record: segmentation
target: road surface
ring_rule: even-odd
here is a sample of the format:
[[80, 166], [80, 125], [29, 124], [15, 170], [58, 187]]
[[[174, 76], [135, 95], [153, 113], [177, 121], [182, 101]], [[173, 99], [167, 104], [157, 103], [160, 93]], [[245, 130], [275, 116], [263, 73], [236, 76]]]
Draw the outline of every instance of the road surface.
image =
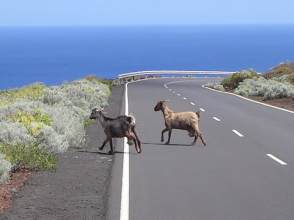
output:
[[[134, 147], [130, 145], [129, 164], [129, 219], [134, 220], [256, 220], [294, 220], [294, 114], [257, 104], [237, 97], [208, 90], [200, 86], [213, 79], [182, 80], [178, 79], [158, 79], [141, 81], [128, 84], [128, 104], [129, 112], [135, 114], [137, 121], [137, 128], [143, 143], [143, 155], [136, 154]], [[160, 135], [164, 125], [162, 113], [153, 111], [156, 101], [170, 99], [169, 106], [176, 111], [194, 111], [201, 110], [201, 123], [200, 127], [208, 144], [205, 148], [198, 139], [196, 146], [189, 146], [193, 139], [188, 136], [187, 132], [174, 130], [172, 134], [171, 145], [163, 145], [160, 141]], [[112, 183], [109, 208], [111, 219], [120, 215], [114, 214], [120, 207], [120, 192], [123, 154], [117, 154], [114, 166], [115, 183]]]

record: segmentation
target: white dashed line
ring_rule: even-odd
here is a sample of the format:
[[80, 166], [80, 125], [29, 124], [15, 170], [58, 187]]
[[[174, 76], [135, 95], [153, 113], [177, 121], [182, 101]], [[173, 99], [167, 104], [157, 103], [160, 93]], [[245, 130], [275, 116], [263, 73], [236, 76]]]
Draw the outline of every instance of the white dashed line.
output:
[[232, 130], [234, 133], [240, 137], [244, 137], [245, 136], [236, 130]]
[[195, 105], [195, 103], [191, 102], [190, 103], [191, 105]]
[[172, 91], [172, 89], [169, 89], [169, 91]]
[[205, 112], [205, 109], [201, 108], [200, 107], [200, 111]]
[[221, 121], [219, 118], [215, 117], [213, 117], [213, 119], [219, 122]]
[[181, 96], [182, 95], [178, 93], [177, 96]]
[[171, 92], [174, 93], [175, 93], [175, 91]]
[[271, 154], [268, 154], [266, 155], [280, 164], [284, 166], [288, 164], [275, 156]]
[[188, 98], [184, 97], [182, 98], [185, 100]]

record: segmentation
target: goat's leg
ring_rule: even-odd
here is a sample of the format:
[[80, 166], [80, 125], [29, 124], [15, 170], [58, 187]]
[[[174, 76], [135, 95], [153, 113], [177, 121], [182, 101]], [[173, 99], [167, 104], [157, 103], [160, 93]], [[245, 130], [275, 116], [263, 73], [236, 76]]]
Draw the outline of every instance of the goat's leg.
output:
[[113, 152], [113, 147], [112, 138], [109, 139], [110, 147], [110, 151], [108, 152], [111, 156], [112, 155], [114, 151]]
[[172, 129], [168, 129], [169, 133], [168, 134], [168, 141], [164, 144], [169, 144], [170, 142], [171, 135], [172, 131]]
[[193, 145], [197, 142], [198, 136], [197, 132], [194, 137], [194, 139], [191, 145]]
[[199, 136], [204, 146], [206, 146], [206, 142], [203, 137], [201, 133], [199, 133]]
[[100, 148], [99, 146], [99, 150], [103, 150], [104, 147], [109, 140], [110, 139], [106, 138], [101, 146]]
[[135, 148], [137, 152], [137, 153], [141, 153], [141, 148], [138, 144], [138, 142], [135, 134], [133, 133], [130, 134], [130, 135], [133, 140], [135, 144]]
[[202, 141], [203, 145], [206, 146], [206, 143], [203, 137], [201, 132], [200, 131], [198, 127], [196, 127], [195, 137], [196, 139], [196, 136], [199, 136], [201, 141]]
[[141, 153], [141, 142], [135, 130], [135, 127], [132, 127], [132, 131], [134, 134], [139, 147]]
[[161, 135], [161, 142], [165, 141], [164, 140], [164, 133], [170, 130], [167, 128], [166, 128], [162, 130]]

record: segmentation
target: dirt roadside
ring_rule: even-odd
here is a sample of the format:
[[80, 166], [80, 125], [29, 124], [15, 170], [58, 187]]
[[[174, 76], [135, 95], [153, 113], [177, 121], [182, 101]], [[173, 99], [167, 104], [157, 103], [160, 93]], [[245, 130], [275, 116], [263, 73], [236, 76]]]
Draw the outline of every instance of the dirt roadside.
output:
[[[20, 219], [35, 220], [70, 220], [105, 219], [106, 207], [108, 194], [107, 190], [109, 185], [113, 156], [107, 155], [98, 151], [98, 147], [102, 142], [105, 136], [103, 131], [97, 122], [87, 129], [87, 147], [84, 149], [71, 149], [66, 153], [59, 155], [59, 162], [57, 172], [38, 172], [29, 178], [22, 190], [13, 196], [13, 206], [0, 216], [0, 220], [16, 220]], [[121, 110], [123, 94], [123, 87], [114, 87], [111, 97], [109, 101], [109, 105], [106, 109], [108, 115], [113, 116], [118, 115]], [[105, 151], [109, 151], [107, 145]]]

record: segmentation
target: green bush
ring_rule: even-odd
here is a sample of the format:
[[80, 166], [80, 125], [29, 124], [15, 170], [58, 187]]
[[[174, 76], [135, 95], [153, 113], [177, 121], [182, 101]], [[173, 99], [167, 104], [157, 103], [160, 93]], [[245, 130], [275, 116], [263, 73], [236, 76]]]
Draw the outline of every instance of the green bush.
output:
[[51, 126], [51, 125], [53, 121], [51, 117], [47, 114], [41, 112], [41, 110], [37, 110], [32, 113], [27, 112], [23, 111], [18, 111], [17, 114], [11, 116], [10, 118], [11, 118], [13, 122], [18, 122], [24, 125], [30, 134], [35, 137], [40, 133], [40, 130], [45, 126], [43, 125]]
[[3, 106], [14, 103], [15, 102], [22, 99], [33, 100], [37, 100], [41, 97], [43, 96], [46, 86], [44, 84], [40, 83], [36, 83], [19, 89], [8, 90], [0, 91], [0, 106]]
[[293, 73], [289, 75], [288, 76], [287, 78], [289, 82], [290, 83], [294, 85], [294, 73]]
[[31, 146], [25, 145], [20, 145], [22, 144], [14, 145], [0, 144], [0, 152], [4, 154], [7, 160], [11, 162], [13, 164], [18, 164], [25, 167], [30, 169], [45, 170], [52, 169], [56, 169], [57, 163], [57, 159], [56, 155], [39, 148], [37, 144], [29, 145]]
[[293, 73], [294, 73], [294, 63], [292, 62], [286, 62], [288, 63], [283, 63], [275, 67], [269, 71], [264, 74], [264, 77], [267, 79], [271, 79], [275, 77], [280, 77], [284, 75], [289, 75]]
[[243, 71], [236, 73], [235, 73], [228, 77], [222, 80], [221, 85], [226, 89], [224, 90], [229, 90], [229, 91], [233, 90], [237, 88], [240, 82], [242, 82], [246, 79], [250, 79], [254, 77], [258, 77], [259, 75], [254, 71], [251, 70], [247, 71]]
[[109, 87], [110, 90], [112, 90], [112, 86], [113, 86], [112, 80], [108, 79], [101, 79], [94, 75], [88, 75], [90, 76], [86, 76], [85, 79], [92, 82], [94, 81], [95, 82], [99, 82], [105, 84]]
[[260, 77], [259, 78], [247, 79], [242, 82], [234, 92], [237, 94], [244, 96], [259, 96], [264, 97], [264, 100], [282, 98], [289, 97], [293, 97], [294, 95], [294, 86], [289, 83], [283, 83], [275, 80], [267, 79]]

